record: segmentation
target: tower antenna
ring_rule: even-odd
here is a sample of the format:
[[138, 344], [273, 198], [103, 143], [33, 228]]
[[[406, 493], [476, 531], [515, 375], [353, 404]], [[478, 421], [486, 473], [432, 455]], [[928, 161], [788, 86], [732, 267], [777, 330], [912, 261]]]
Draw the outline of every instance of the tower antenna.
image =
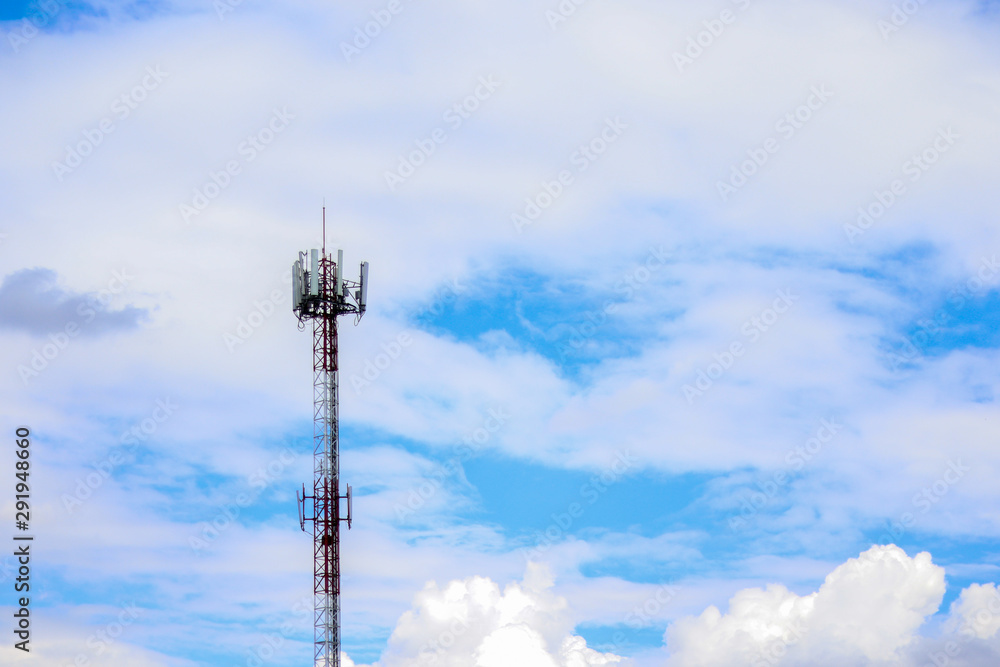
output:
[[[342, 251], [338, 251], [337, 263], [325, 251], [325, 205], [324, 201], [322, 250], [313, 249], [306, 253], [300, 252], [298, 260], [293, 263], [293, 312], [301, 323], [312, 319], [314, 356], [313, 365], [314, 424], [313, 435], [314, 470], [312, 494], [307, 496], [305, 484], [297, 495], [300, 526], [305, 532], [305, 522], [312, 522], [314, 573], [314, 667], [340, 667], [340, 523], [346, 520], [349, 530], [352, 522], [352, 488], [347, 484], [345, 496], [340, 494], [339, 463], [338, 341], [337, 317], [355, 313], [358, 321], [366, 310], [368, 263], [362, 261], [359, 282], [343, 279]], [[346, 500], [346, 516], [342, 516], [341, 500]], [[306, 500], [311, 500], [311, 511], [307, 512]]]

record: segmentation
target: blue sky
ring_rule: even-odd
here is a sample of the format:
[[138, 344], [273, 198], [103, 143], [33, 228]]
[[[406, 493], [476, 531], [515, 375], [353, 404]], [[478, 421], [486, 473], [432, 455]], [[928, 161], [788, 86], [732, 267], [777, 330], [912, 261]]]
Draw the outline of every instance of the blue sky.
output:
[[[7, 433], [26, 423], [33, 430], [33, 654], [0, 646], [3, 664], [297, 665], [311, 653], [310, 537], [299, 531], [294, 492], [311, 478], [311, 335], [295, 329], [288, 268], [299, 252], [320, 245], [321, 206], [327, 204], [327, 248], [343, 248], [350, 276], [363, 259], [371, 263], [370, 308], [359, 324], [341, 320], [342, 474], [355, 490], [354, 525], [343, 541], [343, 664], [370, 667], [838, 665], [995, 665], [1000, 657], [1000, 502], [996, 445], [1000, 292], [997, 169], [1000, 75], [995, 2], [712, 2], [369, 2], [344, 8], [313, 1], [52, 2], [0, 4], [0, 124], [0, 412]], [[0, 486], [7, 515], [14, 513], [9, 479]]]

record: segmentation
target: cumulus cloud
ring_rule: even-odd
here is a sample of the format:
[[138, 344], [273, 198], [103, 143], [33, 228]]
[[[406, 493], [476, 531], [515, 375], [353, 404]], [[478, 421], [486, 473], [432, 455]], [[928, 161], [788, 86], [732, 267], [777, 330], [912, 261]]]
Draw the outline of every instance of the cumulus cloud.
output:
[[697, 616], [681, 617], [667, 629], [662, 654], [646, 653], [630, 658], [594, 650], [573, 632], [574, 616], [566, 600], [553, 591], [554, 581], [546, 565], [530, 564], [522, 582], [509, 584], [502, 590], [491, 578], [475, 576], [445, 584], [428, 583], [398, 620], [383, 656], [372, 665], [358, 665], [344, 655], [345, 667], [506, 667], [510, 665], [533, 667], [588, 667], [602, 665], [640, 665], [644, 667], [859, 667], [880, 666], [993, 667], [1000, 662], [1000, 593], [995, 584], [973, 584], [962, 591], [939, 622], [931, 622], [945, 597], [946, 573], [925, 551], [910, 557], [896, 545], [875, 546], [835, 568], [816, 591], [802, 596], [779, 584], [741, 590], [731, 598], [725, 614], [713, 605]]
[[911, 558], [896, 545], [876, 546], [836, 568], [817, 591], [801, 597], [781, 585], [742, 590], [731, 598], [726, 615], [712, 605], [699, 616], [677, 620], [666, 632], [670, 666], [699, 667], [746, 664], [756, 667], [798, 667], [884, 665], [994, 665], [1000, 654], [997, 643], [982, 641], [994, 638], [1000, 625], [1000, 598], [994, 584], [969, 586], [951, 607], [943, 636], [919, 633], [928, 618], [938, 610], [945, 592], [945, 569], [932, 563], [930, 554], [924, 551]]
[[17, 271], [7, 276], [0, 287], [0, 327], [23, 331], [35, 336], [64, 332], [70, 335], [97, 335], [114, 330], [135, 328], [147, 315], [146, 310], [132, 306], [113, 311], [108, 307], [115, 294], [122, 291], [131, 278], [126, 271], [115, 271], [106, 289], [87, 293], [73, 293], [58, 286], [56, 272], [45, 268], [33, 268]]
[[554, 581], [546, 568], [532, 564], [528, 568], [523, 582], [508, 584], [503, 590], [491, 579], [477, 576], [450, 582], [442, 588], [432, 581], [415, 598], [412, 608], [401, 616], [377, 667], [408, 667], [433, 665], [443, 667], [504, 667], [515, 664], [526, 667], [585, 667], [623, 664], [620, 656], [588, 649], [585, 639], [574, 635], [566, 601], [551, 591]]
[[967, 638], [990, 639], [996, 637], [1000, 624], [1000, 593], [995, 584], [974, 584], [963, 590], [957, 601], [952, 604], [950, 610], [949, 629]]

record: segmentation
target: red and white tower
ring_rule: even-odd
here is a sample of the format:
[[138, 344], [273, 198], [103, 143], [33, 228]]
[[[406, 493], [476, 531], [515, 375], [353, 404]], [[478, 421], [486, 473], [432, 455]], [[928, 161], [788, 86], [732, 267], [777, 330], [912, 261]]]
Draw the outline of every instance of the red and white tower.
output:
[[[300, 525], [305, 532], [305, 522], [311, 521], [313, 525], [314, 569], [314, 667], [340, 667], [340, 523], [345, 520], [351, 526], [351, 487], [347, 484], [345, 495], [340, 494], [339, 470], [338, 357], [337, 317], [354, 313], [357, 322], [366, 310], [368, 262], [361, 262], [359, 282], [343, 279], [343, 251], [339, 249], [336, 262], [325, 251], [325, 212], [324, 208], [324, 248], [300, 254], [293, 266], [293, 310], [303, 328], [307, 319], [313, 322], [314, 374], [314, 474], [312, 494], [308, 495], [304, 484], [298, 501]], [[341, 501], [346, 501], [346, 517], [341, 514]], [[307, 511], [306, 500], [312, 500], [311, 512]]]

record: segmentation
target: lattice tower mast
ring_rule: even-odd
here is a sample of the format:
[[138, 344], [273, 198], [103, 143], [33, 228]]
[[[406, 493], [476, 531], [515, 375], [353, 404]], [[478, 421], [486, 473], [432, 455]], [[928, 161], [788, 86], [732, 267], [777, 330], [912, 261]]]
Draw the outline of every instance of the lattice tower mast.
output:
[[[325, 206], [323, 216], [323, 248], [299, 254], [299, 258], [293, 265], [293, 308], [302, 329], [308, 319], [313, 323], [314, 471], [312, 494], [308, 495], [304, 484], [301, 495], [297, 494], [300, 526], [305, 532], [305, 522], [311, 521], [313, 526], [314, 594], [314, 667], [340, 667], [340, 522], [346, 521], [350, 529], [352, 517], [351, 485], [346, 485], [346, 494], [340, 495], [339, 468], [338, 339], [337, 317], [354, 313], [357, 322], [366, 310], [368, 262], [361, 262], [359, 282], [343, 279], [343, 250], [338, 250], [336, 263], [325, 251]], [[341, 500], [346, 500], [346, 516], [341, 516]], [[307, 513], [306, 500], [312, 500], [311, 516]]]

